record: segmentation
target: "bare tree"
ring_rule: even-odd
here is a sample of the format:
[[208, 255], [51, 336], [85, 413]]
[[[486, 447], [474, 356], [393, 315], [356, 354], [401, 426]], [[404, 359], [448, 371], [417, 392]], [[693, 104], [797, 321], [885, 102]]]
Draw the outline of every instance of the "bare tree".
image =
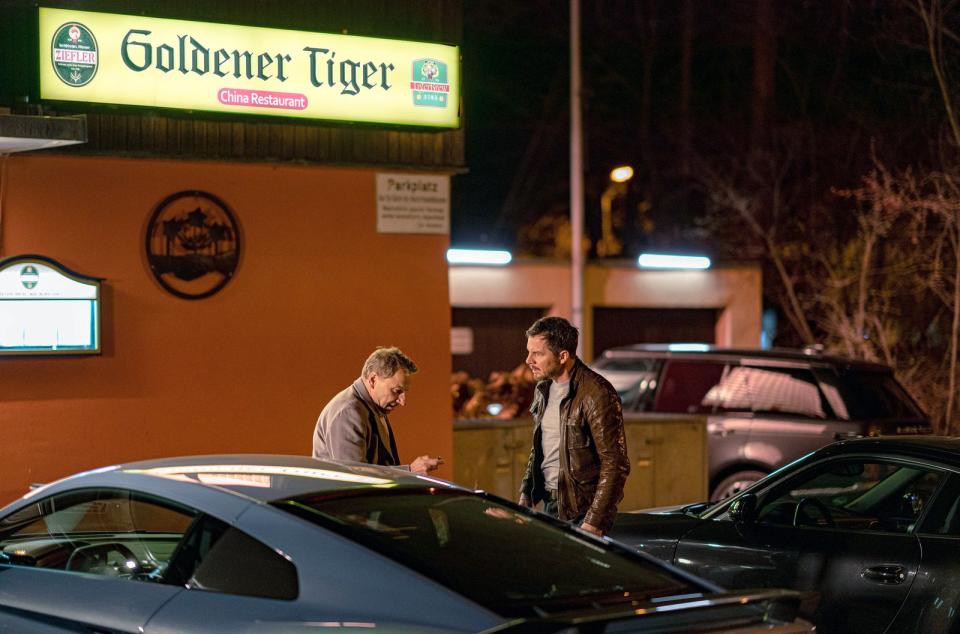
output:
[[709, 197], [712, 210], [712, 233], [722, 236], [725, 232], [731, 244], [738, 245], [738, 251], [757, 251], [772, 264], [780, 284], [776, 288], [787, 319], [805, 344], [814, 344], [816, 340], [799, 289], [799, 272], [792, 266], [803, 238], [797, 238], [797, 219], [805, 209], [799, 206], [795, 197], [796, 191], [788, 187], [788, 176], [793, 169], [797, 150], [794, 140], [787, 140], [773, 150], [753, 153], [748, 159], [728, 161], [719, 166], [697, 163], [696, 173]]
[[[846, 272], [859, 276], [861, 289], [870, 288], [868, 298], [861, 291], [859, 305], [851, 314], [849, 332], [845, 331], [843, 318], [836, 320], [842, 325], [826, 328], [857, 344], [847, 350], [867, 358], [879, 358], [922, 380], [915, 381], [917, 392], [943, 432], [957, 432], [956, 402], [960, 323], [960, 191], [957, 172], [929, 171], [920, 179], [909, 169], [894, 175], [879, 162], [858, 189], [837, 191], [839, 195], [857, 201], [861, 226], [856, 238], [859, 252], [866, 257]], [[940, 315], [949, 315], [949, 325], [941, 325]]]
[[[929, 180], [932, 190], [926, 200], [926, 211], [937, 216], [944, 226], [944, 232], [952, 252], [953, 275], [952, 292], [938, 294], [952, 310], [950, 339], [948, 393], [945, 417], [950, 430], [954, 425], [953, 414], [957, 388], [958, 345], [960, 345], [960, 220], [957, 215], [960, 211], [960, 196], [958, 191], [956, 174], [959, 170], [946, 168], [940, 173], [932, 174]], [[960, 124], [947, 72], [945, 38], [957, 44], [958, 38], [948, 26], [946, 17], [956, 2], [945, 3], [940, 0], [915, 0], [916, 12], [921, 18], [926, 36], [927, 51], [944, 107], [955, 151], [960, 149]]]

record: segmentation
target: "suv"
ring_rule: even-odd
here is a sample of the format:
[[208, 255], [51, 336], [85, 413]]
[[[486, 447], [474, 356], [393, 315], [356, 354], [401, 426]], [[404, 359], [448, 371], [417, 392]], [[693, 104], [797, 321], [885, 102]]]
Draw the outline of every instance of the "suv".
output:
[[729, 497], [777, 468], [832, 441], [853, 436], [931, 433], [932, 429], [923, 412], [896, 379], [888, 366], [822, 354], [817, 350], [751, 350], [723, 349], [699, 344], [631, 345], [606, 351], [591, 366], [613, 384], [622, 398], [625, 419], [645, 417], [644, 412], [698, 414], [707, 416], [710, 489], [711, 501]]

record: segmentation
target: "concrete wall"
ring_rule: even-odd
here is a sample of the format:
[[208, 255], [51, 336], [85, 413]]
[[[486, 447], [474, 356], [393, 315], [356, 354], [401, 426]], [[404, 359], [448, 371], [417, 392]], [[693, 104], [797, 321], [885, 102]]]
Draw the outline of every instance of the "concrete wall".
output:
[[[0, 221], [2, 257], [31, 253], [49, 256], [81, 274], [104, 277], [102, 355], [78, 358], [0, 357], [0, 504], [22, 494], [29, 482], [48, 481], [80, 470], [118, 462], [172, 455], [235, 452], [310, 454], [314, 421], [326, 401], [358, 376], [364, 359], [376, 345], [399, 345], [420, 365], [407, 406], [392, 414], [402, 460], [427, 452], [451, 459], [449, 312], [445, 235], [388, 235], [376, 233], [375, 172], [371, 170], [227, 163], [16, 155], [0, 161]], [[232, 208], [242, 229], [243, 251], [236, 276], [222, 291], [206, 300], [188, 301], [171, 296], [152, 279], [143, 250], [145, 226], [155, 205], [173, 192], [200, 189], [218, 196]], [[453, 466], [448, 464], [439, 475], [450, 478]]]
[[[586, 267], [584, 286], [584, 332], [581, 337], [584, 358], [592, 359], [592, 314], [594, 306], [645, 308], [712, 308], [720, 310], [716, 328], [716, 344], [724, 346], [758, 347], [760, 343], [762, 305], [762, 277], [758, 265], [744, 265], [715, 268], [703, 271], [677, 271], [641, 270], [632, 265], [615, 266], [594, 264]], [[539, 262], [519, 260], [505, 267], [456, 266], [450, 268], [450, 302], [457, 307], [550, 306], [550, 314], [571, 317], [571, 288], [569, 266], [564, 263]]]

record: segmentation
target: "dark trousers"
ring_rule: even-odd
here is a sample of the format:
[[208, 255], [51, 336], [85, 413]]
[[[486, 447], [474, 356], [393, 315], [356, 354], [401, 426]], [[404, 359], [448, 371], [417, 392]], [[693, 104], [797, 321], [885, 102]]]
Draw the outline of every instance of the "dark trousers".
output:
[[558, 507], [557, 490], [545, 489], [545, 496], [543, 500], [543, 512], [555, 518], [558, 518]]
[[[543, 501], [543, 512], [555, 518], [559, 518], [558, 505], [558, 494], [556, 490], [546, 489]], [[573, 526], [578, 527], [582, 524], [586, 514], [582, 514], [568, 522]]]

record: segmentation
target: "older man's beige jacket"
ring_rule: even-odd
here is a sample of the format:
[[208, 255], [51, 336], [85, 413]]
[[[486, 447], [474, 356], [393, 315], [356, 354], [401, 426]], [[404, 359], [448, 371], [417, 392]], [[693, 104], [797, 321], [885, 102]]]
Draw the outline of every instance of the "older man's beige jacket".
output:
[[317, 421], [313, 438], [313, 458], [360, 462], [386, 466], [399, 466], [399, 459], [393, 432], [386, 414], [371, 398], [362, 379], [358, 378], [353, 384], [339, 393], [324, 407]]

